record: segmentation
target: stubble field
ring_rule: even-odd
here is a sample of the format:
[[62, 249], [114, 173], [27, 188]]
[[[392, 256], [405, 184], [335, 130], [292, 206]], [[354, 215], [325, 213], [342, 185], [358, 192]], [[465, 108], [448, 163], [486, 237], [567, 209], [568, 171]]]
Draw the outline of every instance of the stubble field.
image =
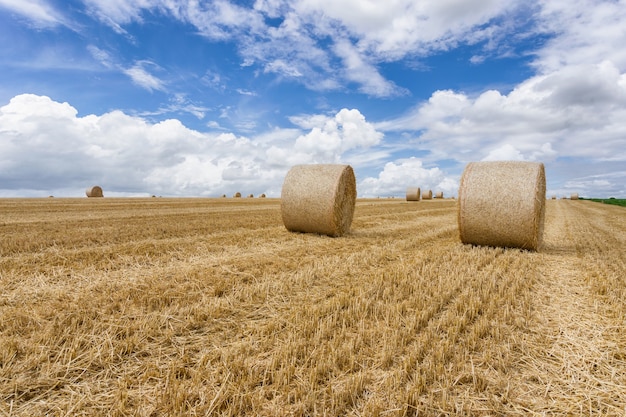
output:
[[282, 224], [278, 199], [0, 199], [0, 416], [146, 416], [203, 415], [304, 416], [507, 415], [625, 415], [626, 402], [626, 209], [587, 201], [547, 200], [544, 246], [540, 252], [462, 245], [458, 238], [455, 200], [407, 202], [398, 199], [358, 200], [351, 234], [341, 238], [287, 232]]

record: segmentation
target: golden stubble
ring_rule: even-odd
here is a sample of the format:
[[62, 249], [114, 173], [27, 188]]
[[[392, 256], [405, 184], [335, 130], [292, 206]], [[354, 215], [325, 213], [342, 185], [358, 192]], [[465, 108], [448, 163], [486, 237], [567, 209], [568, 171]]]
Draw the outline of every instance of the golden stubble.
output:
[[[454, 200], [411, 202], [392, 199], [357, 200], [351, 232], [342, 238], [288, 232], [281, 223], [279, 199], [111, 199], [0, 200], [2, 242], [0, 248], [0, 413], [11, 415], [368, 415], [511, 414], [574, 413], [592, 404], [609, 413], [624, 408], [626, 401], [611, 395], [624, 386], [623, 316], [613, 308], [624, 294], [624, 255], [615, 244], [623, 244], [624, 214], [619, 209], [582, 201], [547, 202], [546, 249], [539, 252], [465, 245], [459, 243]], [[579, 379], [598, 380], [599, 385], [568, 383], [564, 368]], [[582, 359], [594, 335], [593, 367]], [[576, 305], [576, 321], [564, 312], [567, 305]]]

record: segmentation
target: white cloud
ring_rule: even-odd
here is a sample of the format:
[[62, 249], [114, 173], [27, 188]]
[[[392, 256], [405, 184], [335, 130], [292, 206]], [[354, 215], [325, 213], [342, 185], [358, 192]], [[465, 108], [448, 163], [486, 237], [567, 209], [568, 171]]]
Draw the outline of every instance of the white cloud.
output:
[[148, 66], [154, 66], [154, 64], [148, 61], [137, 61], [132, 67], [124, 69], [123, 72], [130, 77], [135, 84], [149, 91], [157, 90], [164, 91], [165, 89], [165, 82], [153, 75], [145, 68]]
[[385, 79], [371, 63], [367, 62], [365, 56], [359, 53], [349, 40], [338, 40], [334, 48], [336, 55], [342, 59], [344, 70], [343, 74], [344, 78], [360, 85], [360, 91], [369, 95], [381, 97], [387, 97], [402, 94], [403, 90], [399, 88], [393, 83]]
[[[279, 0], [257, 0], [252, 7], [246, 7], [223, 0], [208, 2], [190, 2], [175, 0], [139, 0], [131, 1], [85, 0], [94, 15], [120, 33], [124, 33], [123, 26], [131, 22], [141, 22], [143, 11], [163, 13], [196, 27], [201, 35], [213, 40], [231, 41], [237, 44], [244, 66], [258, 65], [266, 72], [297, 81], [310, 89], [322, 91], [341, 89], [348, 83], [356, 83], [364, 94], [379, 97], [390, 97], [405, 93], [404, 89], [384, 77], [377, 66], [382, 62], [401, 59], [409, 55], [424, 54], [445, 50], [462, 43], [476, 43], [498, 36], [499, 25], [492, 25], [488, 30], [480, 27], [496, 18], [501, 18], [516, 5], [503, 0], [443, 0], [435, 2], [416, 2], [412, 0], [392, 0], [378, 3], [367, 0], [349, 0], [338, 2], [334, 0]], [[265, 23], [267, 18], [280, 20], [279, 25]]]
[[373, 126], [365, 120], [364, 116], [356, 109], [342, 109], [333, 117], [322, 117], [318, 115], [313, 116], [308, 119], [301, 117], [296, 120], [301, 124], [311, 128], [310, 132], [297, 138], [294, 149], [298, 153], [309, 156], [310, 162], [340, 162], [342, 155], [351, 150], [358, 148], [368, 148], [379, 143], [382, 138], [383, 134], [375, 130]]
[[66, 18], [48, 2], [44, 0], [0, 0], [0, 8], [4, 8], [27, 18], [36, 26], [44, 28], [60, 25], [64, 25], [71, 28], [72, 26]]
[[544, 32], [554, 36], [536, 54], [537, 58], [534, 64], [542, 74], [556, 71], [565, 66], [575, 66], [597, 64], [603, 61], [609, 61], [623, 73], [626, 69], [626, 49], [622, 46], [626, 45], [626, 32], [623, 27], [626, 20], [626, 8], [623, 1], [571, 0], [540, 0], [539, 24]]
[[387, 59], [398, 59], [412, 53], [427, 53], [431, 51], [444, 50], [461, 42], [478, 26], [486, 23], [491, 19], [500, 16], [509, 8], [513, 7], [516, 3], [499, 0], [448, 0], [434, 1], [394, 0], [383, 2], [373, 2], [369, 0], [350, 0], [339, 2], [332, 0], [301, 0], [293, 5], [299, 12], [313, 15], [318, 20], [322, 18], [331, 19], [339, 23], [353, 36], [358, 38], [361, 50], [370, 52]]
[[[87, 186], [97, 183], [110, 192], [146, 195], [229, 195], [237, 191], [244, 193], [279, 195], [285, 173], [294, 163], [331, 162], [345, 158], [353, 152], [366, 151], [380, 142], [382, 135], [373, 128], [359, 111], [343, 109], [334, 116], [314, 116], [300, 118], [310, 129], [275, 129], [252, 139], [229, 133], [205, 133], [187, 128], [179, 120], [170, 119], [154, 124], [138, 117], [115, 111], [99, 115], [78, 116], [78, 111], [69, 104], [56, 102], [45, 96], [25, 94], [15, 97], [0, 110], [0, 183], [3, 187], [0, 195], [18, 195], [25, 192], [81, 196]], [[328, 141], [316, 141], [324, 135]]]
[[436, 91], [427, 102], [422, 103], [405, 116], [375, 125], [380, 130], [418, 131], [422, 149], [429, 150], [442, 158], [449, 158], [464, 161], [510, 157], [514, 159], [538, 160], [542, 158], [549, 161], [557, 157], [583, 157], [595, 160], [624, 160], [626, 156], [623, 139], [626, 135], [626, 127], [623, 122], [626, 118], [626, 75], [622, 74], [609, 62], [605, 61], [595, 65], [575, 66], [566, 67], [546, 75], [540, 75], [530, 78], [505, 95], [493, 90], [486, 91], [474, 97], [459, 92], [447, 91]]
[[439, 167], [428, 168], [424, 168], [421, 160], [414, 157], [409, 158], [387, 163], [377, 177], [368, 177], [358, 182], [359, 195], [363, 197], [371, 197], [404, 196], [408, 187], [420, 187], [422, 190], [443, 191], [444, 195], [451, 196], [457, 194], [458, 184], [456, 180], [447, 176]]

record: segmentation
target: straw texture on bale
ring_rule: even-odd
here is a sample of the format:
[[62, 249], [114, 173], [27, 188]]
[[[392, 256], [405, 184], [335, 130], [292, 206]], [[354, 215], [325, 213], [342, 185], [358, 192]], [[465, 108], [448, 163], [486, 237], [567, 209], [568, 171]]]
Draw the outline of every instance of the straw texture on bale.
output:
[[546, 188], [545, 169], [543, 163], [511, 161], [495, 161], [493, 162], [472, 162], [467, 165], [462, 175], [458, 195], [458, 224], [461, 242], [480, 245], [518, 248], [536, 250], [541, 246], [545, 213], [545, 196]]
[[89, 197], [103, 197], [103, 191], [101, 187], [99, 186], [95, 186], [88, 188], [86, 191], [86, 196]]
[[436, 192], [435, 197], [435, 198], [439, 199], [443, 199], [444, 198], [443, 193], [444, 192], [438, 191], [440, 192]]
[[429, 190], [422, 193], [422, 200], [428, 200], [432, 199], [433, 195], [432, 190]]
[[578, 193], [572, 193], [570, 199], [573, 200], [578, 200], [579, 198], [579, 197]]
[[319, 164], [315, 165], [297, 165], [292, 167], [286, 175], [281, 192], [281, 212], [283, 222], [288, 231], [299, 232], [317, 233], [337, 237], [342, 236], [350, 231], [356, 199], [356, 182], [354, 172], [351, 166], [335, 164]]
[[421, 192], [419, 187], [408, 187], [406, 191], [406, 201], [419, 201], [420, 199]]

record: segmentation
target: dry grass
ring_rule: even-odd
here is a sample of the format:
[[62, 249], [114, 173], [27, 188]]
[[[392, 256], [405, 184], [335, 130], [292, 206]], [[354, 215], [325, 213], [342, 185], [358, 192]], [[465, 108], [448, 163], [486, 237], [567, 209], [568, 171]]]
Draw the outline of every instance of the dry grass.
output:
[[421, 206], [393, 200], [358, 200], [351, 233], [340, 239], [288, 232], [281, 223], [280, 202], [275, 199], [52, 199], [0, 200], [0, 374], [0, 415], [21, 416], [112, 415], [116, 416], [207, 415], [304, 416], [311, 415], [386, 416], [423, 415], [623, 415], [626, 410], [625, 267], [626, 219], [623, 208], [586, 202], [548, 201], [546, 214], [545, 249], [540, 252], [463, 245], [458, 240], [455, 201], [443, 200]]

